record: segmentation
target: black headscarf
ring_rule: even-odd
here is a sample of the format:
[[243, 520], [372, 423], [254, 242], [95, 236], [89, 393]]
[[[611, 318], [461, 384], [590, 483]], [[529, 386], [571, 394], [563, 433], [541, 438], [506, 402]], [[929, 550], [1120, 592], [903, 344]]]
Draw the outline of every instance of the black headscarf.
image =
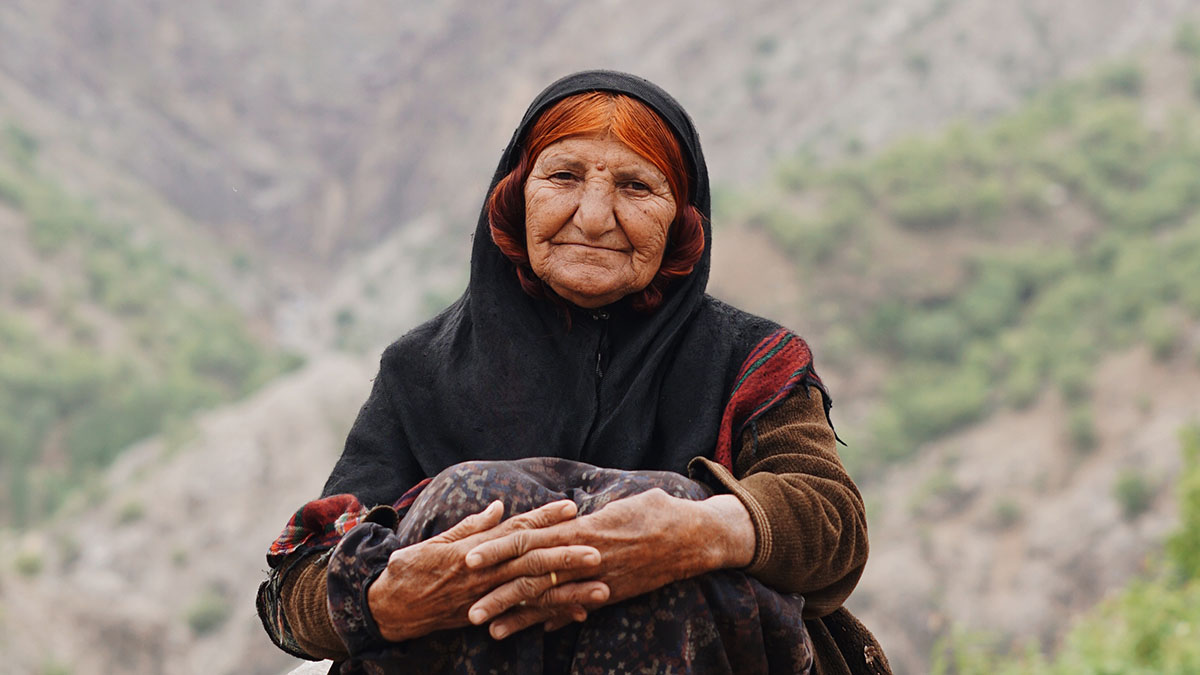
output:
[[554, 303], [529, 296], [520, 287], [514, 265], [492, 241], [485, 206], [475, 227], [469, 287], [451, 307], [398, 340], [385, 351], [372, 394], [351, 431], [346, 448], [325, 487], [324, 494], [354, 493], [365, 503], [390, 503], [416, 482], [458, 462], [473, 459], [503, 460], [535, 456], [564, 457], [610, 468], [666, 470], [683, 473], [690, 458], [713, 454], [721, 418], [737, 370], [754, 345], [778, 326], [718, 302], [705, 293], [711, 258], [710, 196], [707, 171], [698, 137], [689, 116], [671, 96], [645, 79], [613, 71], [585, 71], [557, 80], [533, 101], [502, 156], [487, 194], [518, 164], [523, 139], [543, 111], [566, 96], [593, 91], [617, 92], [639, 99], [659, 114], [670, 126], [689, 165], [691, 203], [704, 217], [705, 251], [692, 273], [668, 286], [663, 303], [651, 314], [636, 313], [624, 300], [596, 310], [573, 309], [569, 323]]

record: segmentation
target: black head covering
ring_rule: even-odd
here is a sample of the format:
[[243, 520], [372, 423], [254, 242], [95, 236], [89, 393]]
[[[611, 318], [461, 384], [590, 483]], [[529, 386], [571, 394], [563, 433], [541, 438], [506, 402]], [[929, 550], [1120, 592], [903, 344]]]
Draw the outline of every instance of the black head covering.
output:
[[325, 494], [354, 492], [366, 503], [391, 502], [410, 485], [462, 460], [557, 456], [613, 468], [685, 471], [688, 460], [698, 455], [711, 456], [734, 375], [752, 346], [778, 326], [729, 307], [705, 294], [711, 259], [710, 193], [706, 166], [694, 126], [679, 103], [657, 86], [637, 76], [611, 71], [586, 71], [558, 79], [533, 101], [504, 152], [487, 194], [518, 163], [523, 139], [543, 111], [566, 96], [593, 91], [617, 92], [637, 98], [658, 113], [675, 133], [689, 167], [691, 202], [704, 217], [705, 251], [692, 273], [668, 286], [663, 303], [651, 314], [635, 313], [624, 300], [598, 310], [573, 309], [570, 323], [552, 302], [531, 297], [520, 288], [514, 265], [492, 241], [484, 204], [474, 235], [469, 286], [459, 300], [438, 316], [401, 338], [385, 351], [374, 390], [351, 431], [346, 450], [325, 487]]

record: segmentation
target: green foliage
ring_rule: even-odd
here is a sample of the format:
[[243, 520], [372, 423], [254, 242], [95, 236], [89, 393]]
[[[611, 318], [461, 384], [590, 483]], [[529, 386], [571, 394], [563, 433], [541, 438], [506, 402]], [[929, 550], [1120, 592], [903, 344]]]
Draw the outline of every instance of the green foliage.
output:
[[[1026, 407], [1047, 391], [1058, 391], [1069, 406], [1068, 435], [1071, 445], [1085, 451], [1098, 441], [1089, 402], [1095, 388], [1095, 366], [1104, 355], [1142, 343], [1159, 359], [1168, 359], [1185, 343], [1188, 328], [1200, 318], [1200, 107], [1190, 102], [1164, 125], [1148, 126], [1141, 99], [1143, 72], [1136, 63], [1122, 62], [1035, 96], [1023, 109], [984, 125], [957, 124], [934, 136], [903, 139], [876, 156], [825, 169], [806, 154], [785, 161], [776, 169], [784, 195], [760, 194], [741, 202], [740, 216], [770, 232], [813, 284], [854, 266], [866, 274], [865, 292], [844, 284], [830, 293], [839, 354], [871, 351], [889, 369], [885, 395], [855, 456], [862, 467], [904, 459], [928, 441], [979, 419], [1002, 406]], [[1033, 242], [994, 247], [971, 246], [978, 253], [932, 264], [956, 265], [957, 286], [910, 292], [902, 282], [912, 270], [891, 263], [910, 251], [951, 239], [972, 245], [1000, 238], [1015, 225]], [[1062, 207], [1086, 211], [1100, 225], [1084, 235], [1060, 234]], [[1180, 28], [1179, 47], [1191, 54], [1195, 28]]]
[[1097, 444], [1098, 438], [1091, 409], [1087, 404], [1079, 403], [1071, 408], [1068, 417], [1068, 432], [1071, 443], [1075, 450], [1082, 453], [1090, 452]]
[[[10, 124], [0, 138], [0, 198], [26, 216], [28, 240], [48, 268], [64, 267], [80, 276], [62, 275], [67, 291], [50, 290], [34, 277], [19, 279], [8, 295], [18, 307], [43, 307], [55, 321], [58, 335], [48, 338], [44, 329], [34, 330], [18, 314], [0, 309], [0, 519], [23, 527], [50, 513], [93, 472], [109, 464], [128, 444], [162, 431], [201, 408], [243, 396], [277, 374], [298, 365], [296, 357], [274, 355], [250, 333], [244, 318], [214, 292], [214, 285], [180, 266], [153, 238], [153, 229], [106, 220], [87, 202], [69, 194], [34, 168], [37, 141]], [[92, 315], [107, 315], [103, 348]]]
[[942, 468], [929, 475], [926, 479], [911, 496], [909, 502], [909, 509], [912, 514], [918, 516], [929, 515], [940, 510], [952, 509], [959, 505], [964, 496], [962, 489], [956, 482], [952, 473], [946, 468]]
[[191, 601], [186, 610], [185, 618], [190, 628], [195, 635], [202, 636], [213, 632], [222, 626], [228, 619], [232, 612], [232, 604], [223, 594], [215, 590], [210, 589], [202, 592]]
[[1182, 340], [1183, 326], [1168, 313], [1159, 308], [1144, 314], [1141, 330], [1150, 346], [1153, 354], [1157, 360], [1164, 361], [1171, 357]]
[[1185, 21], [1179, 25], [1176, 31], [1174, 43], [1176, 49], [1181, 53], [1193, 59], [1200, 58], [1200, 30], [1194, 22], [1190, 21]]
[[1113, 486], [1113, 495], [1120, 506], [1123, 517], [1127, 520], [1133, 520], [1145, 512], [1152, 504], [1158, 487], [1141, 471], [1134, 469], [1126, 469], [1120, 473]]
[[42, 555], [36, 551], [26, 550], [22, 550], [17, 555], [14, 562], [15, 569], [21, 576], [28, 577], [34, 577], [38, 575], [42, 572], [44, 565], [44, 561]]
[[73, 671], [70, 666], [53, 657], [46, 660], [42, 665], [40, 671], [40, 675], [71, 675]]
[[143, 519], [146, 511], [145, 506], [141, 501], [131, 500], [124, 503], [118, 512], [117, 517], [118, 524], [126, 525], [134, 523]]
[[10, 122], [5, 125], [2, 144], [0, 142], [0, 152], [11, 159], [17, 166], [26, 167], [31, 165], [38, 152], [39, 145], [36, 139], [24, 129]]
[[1143, 75], [1140, 67], [1133, 63], [1117, 63], [1102, 70], [1099, 77], [1101, 89], [1107, 93], [1129, 96], [1136, 96], [1140, 94], [1143, 86]]
[[[1100, 604], [1069, 630], [1059, 650], [1052, 658], [1042, 656], [1032, 644], [1024, 653], [1008, 654], [993, 637], [956, 628], [940, 639], [933, 653], [933, 672], [963, 675], [1072, 675], [1079, 673], [1155, 675], [1189, 675], [1200, 671], [1200, 483], [1200, 427], [1192, 426], [1181, 432], [1184, 466], [1179, 486], [1181, 521], [1179, 528], [1169, 541], [1167, 566]], [[1144, 478], [1129, 479], [1129, 484], [1146, 483]], [[1147, 487], [1137, 487], [1134, 492], [1143, 494]]]
[[993, 515], [997, 526], [1001, 529], [1007, 529], [1019, 523], [1022, 517], [1021, 507], [1014, 498], [1005, 497], [998, 500], [995, 504], [993, 510]]
[[1181, 432], [1181, 443], [1184, 460], [1183, 470], [1176, 488], [1180, 512], [1180, 527], [1167, 543], [1167, 550], [1170, 562], [1183, 578], [1195, 581], [1200, 579], [1200, 426], [1190, 426]]

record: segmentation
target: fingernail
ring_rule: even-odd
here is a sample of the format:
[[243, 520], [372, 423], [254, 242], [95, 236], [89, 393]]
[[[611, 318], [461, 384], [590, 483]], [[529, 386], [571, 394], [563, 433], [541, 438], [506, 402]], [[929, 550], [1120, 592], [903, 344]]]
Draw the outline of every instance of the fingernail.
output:
[[475, 553], [471, 553], [466, 557], [465, 562], [468, 567], [475, 567], [481, 564], [483, 561], [481, 554]]
[[572, 502], [567, 502], [562, 506], [561, 511], [563, 515], [568, 515], [574, 512], [575, 508], [575, 504]]
[[582, 559], [584, 564], [591, 566], [592, 565], [596, 565], [600, 563], [601, 559], [598, 553], [586, 553]]
[[502, 639], [506, 637], [509, 633], [508, 629], [502, 626], [498, 626], [493, 629], [493, 635], [497, 640]]
[[477, 625], [483, 623], [487, 618], [487, 611], [478, 608], [470, 611], [469, 618], [472, 623]]
[[590, 594], [591, 599], [594, 601], [604, 601], [607, 597], [605, 592], [600, 589], [594, 589]]

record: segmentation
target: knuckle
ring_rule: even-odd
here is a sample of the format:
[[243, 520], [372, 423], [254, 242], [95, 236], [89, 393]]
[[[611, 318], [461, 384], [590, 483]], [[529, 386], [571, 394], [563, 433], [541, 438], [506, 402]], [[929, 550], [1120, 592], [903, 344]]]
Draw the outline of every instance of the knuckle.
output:
[[527, 596], [532, 597], [537, 595], [540, 590], [539, 585], [534, 577], [524, 576], [516, 580], [516, 590], [523, 596]]
[[520, 514], [522, 515], [515, 516], [505, 521], [509, 530], [514, 531], [518, 531], [526, 529], [530, 527], [529, 521], [531, 517], [530, 514]]
[[547, 604], [558, 605], [564, 604], [572, 601], [569, 588], [565, 586], [560, 586], [548, 589], [543, 596]]
[[519, 531], [514, 534], [512, 538], [512, 544], [514, 551], [514, 555], [520, 555], [528, 551], [530, 546], [529, 537], [529, 533], [526, 531]]
[[523, 555], [522, 575], [530, 575], [543, 574], [548, 565], [545, 552], [541, 549], [535, 549]]

